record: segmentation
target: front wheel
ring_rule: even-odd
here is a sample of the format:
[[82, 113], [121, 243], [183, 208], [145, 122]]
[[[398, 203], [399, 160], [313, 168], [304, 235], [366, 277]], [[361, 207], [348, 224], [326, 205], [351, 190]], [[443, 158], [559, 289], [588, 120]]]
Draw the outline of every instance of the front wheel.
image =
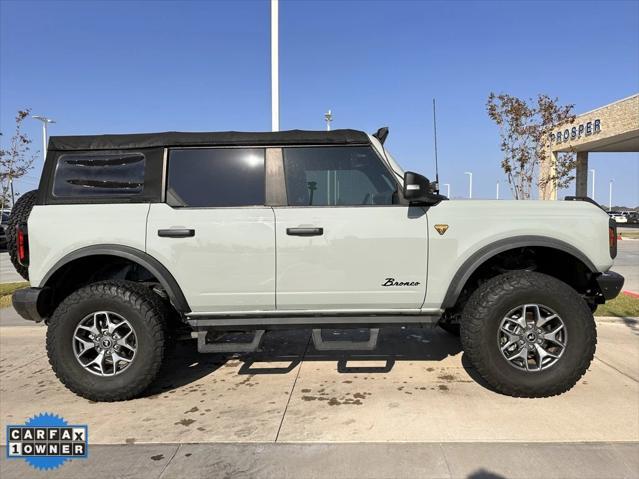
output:
[[84, 398], [97, 401], [115, 401], [133, 398], [145, 390], [158, 374], [165, 354], [166, 332], [166, 316], [160, 299], [148, 288], [131, 282], [121, 281], [106, 281], [88, 285], [72, 293], [57, 307], [51, 318], [47, 333], [47, 350], [50, 363], [56, 375], [67, 388]]
[[537, 272], [512, 272], [495, 277], [481, 285], [473, 294], [467, 303], [462, 314], [461, 327], [461, 338], [465, 353], [480, 375], [498, 392], [517, 397], [546, 397], [560, 394], [572, 388], [587, 370], [594, 356], [596, 344], [596, 330], [593, 316], [586, 302], [568, 285], [552, 277]]

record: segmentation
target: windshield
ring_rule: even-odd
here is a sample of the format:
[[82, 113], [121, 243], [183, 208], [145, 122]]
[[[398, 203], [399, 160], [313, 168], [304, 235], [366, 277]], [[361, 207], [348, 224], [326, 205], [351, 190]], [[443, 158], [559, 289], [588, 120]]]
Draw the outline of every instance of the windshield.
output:
[[373, 136], [369, 136], [374, 147], [378, 152], [383, 159], [388, 162], [388, 166], [392, 169], [400, 183], [403, 184], [404, 171], [401, 167], [396, 161], [388, 149], [383, 148], [379, 141]]
[[401, 181], [403, 181], [404, 171], [401, 167], [396, 161], [393, 156], [387, 148], [385, 151], [386, 152], [386, 156], [389, 162], [391, 167], [393, 170], [398, 176]]

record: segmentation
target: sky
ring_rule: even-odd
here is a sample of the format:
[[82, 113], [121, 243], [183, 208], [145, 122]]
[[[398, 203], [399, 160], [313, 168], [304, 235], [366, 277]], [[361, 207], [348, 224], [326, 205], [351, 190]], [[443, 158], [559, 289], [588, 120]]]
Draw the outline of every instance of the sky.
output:
[[[464, 197], [469, 189], [465, 171], [473, 171], [473, 198], [494, 198], [497, 180], [501, 182], [502, 197], [510, 197], [506, 179], [500, 168], [499, 131], [486, 114], [486, 101], [491, 90], [528, 98], [544, 92], [574, 106], [578, 114], [639, 92], [639, 1], [436, 2], [432, 1], [280, 1], [280, 129], [325, 129], [324, 111], [333, 109], [333, 128], [353, 128], [373, 132], [383, 125], [391, 129], [386, 145], [404, 168], [434, 177], [432, 98], [436, 98], [440, 182], [451, 184], [451, 197]], [[41, 2], [0, 0], [0, 130], [10, 138], [16, 110], [27, 107], [58, 122], [49, 128], [52, 135], [169, 131], [270, 130], [270, 6], [268, 1], [45, 1]], [[613, 204], [639, 206], [639, 153], [590, 154], [590, 167], [597, 171], [595, 199], [607, 204], [609, 180], [614, 180]], [[33, 171], [16, 185], [22, 192], [36, 188], [42, 165], [40, 156]], [[40, 149], [41, 125], [35, 120], [28, 120], [25, 129]]]

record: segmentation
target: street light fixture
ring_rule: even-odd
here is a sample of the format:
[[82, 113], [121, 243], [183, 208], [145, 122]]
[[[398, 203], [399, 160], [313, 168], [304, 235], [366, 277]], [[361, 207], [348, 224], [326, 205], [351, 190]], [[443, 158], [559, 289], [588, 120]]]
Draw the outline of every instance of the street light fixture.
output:
[[612, 209], [612, 196], [613, 184], [614, 180], [612, 179], [610, 180], [609, 181], [609, 213]]
[[330, 108], [324, 116], [326, 123], [326, 130], [329, 131], [331, 130], [331, 123], [333, 119], [333, 116], [331, 111]]
[[32, 118], [38, 120], [42, 122], [43, 144], [43, 160], [46, 160], [47, 149], [48, 131], [48, 124], [57, 123], [53, 119], [40, 115], [33, 115]]
[[279, 35], [278, 0], [271, 0], [271, 90], [272, 112], [272, 131], [276, 132], [279, 131], [280, 124], [279, 101]]
[[468, 175], [469, 177], [469, 194], [468, 198], [471, 199], [472, 199], [472, 191], [473, 177], [473, 173], [471, 172], [465, 172], [464, 174]]

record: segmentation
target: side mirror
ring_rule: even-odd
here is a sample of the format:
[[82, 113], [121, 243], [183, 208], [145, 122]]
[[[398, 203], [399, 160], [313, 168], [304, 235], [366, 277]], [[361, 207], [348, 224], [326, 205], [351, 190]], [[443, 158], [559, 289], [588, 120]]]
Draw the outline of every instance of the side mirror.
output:
[[427, 178], [417, 173], [411, 172], [405, 172], [404, 177], [403, 197], [412, 204], [433, 205], [445, 198], [435, 192], [431, 183]]

